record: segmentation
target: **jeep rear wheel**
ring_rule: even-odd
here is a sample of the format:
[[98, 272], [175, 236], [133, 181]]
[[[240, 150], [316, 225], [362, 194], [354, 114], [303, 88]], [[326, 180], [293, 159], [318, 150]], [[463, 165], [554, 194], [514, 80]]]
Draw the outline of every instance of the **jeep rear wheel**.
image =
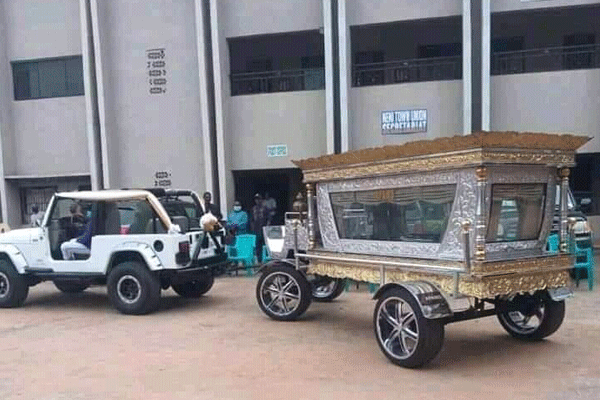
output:
[[180, 296], [186, 298], [197, 298], [208, 292], [212, 287], [214, 283], [214, 277], [210, 275], [202, 279], [197, 279], [181, 284], [176, 284], [172, 285], [173, 290]]
[[142, 263], [135, 261], [130, 261], [119, 264], [110, 272], [107, 283], [109, 298], [114, 307], [124, 314], [132, 314], [137, 315], [146, 314], [155, 311], [159, 307], [161, 286], [159, 278], [149, 270]]
[[29, 289], [29, 287], [23, 276], [17, 272], [12, 263], [5, 259], [0, 259], [0, 308], [12, 308], [21, 306], [27, 297]]

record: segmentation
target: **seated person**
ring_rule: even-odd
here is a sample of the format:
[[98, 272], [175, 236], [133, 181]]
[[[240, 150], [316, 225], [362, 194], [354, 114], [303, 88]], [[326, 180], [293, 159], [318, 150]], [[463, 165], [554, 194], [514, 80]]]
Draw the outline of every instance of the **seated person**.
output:
[[91, 243], [91, 239], [93, 235], [94, 229], [94, 219], [91, 219], [88, 223], [82, 236], [72, 239], [61, 244], [61, 250], [64, 260], [70, 260], [75, 259], [76, 254], [84, 255], [89, 257], [90, 253]]
[[76, 203], [72, 203], [70, 207], [70, 212], [71, 214], [67, 223], [66, 232], [67, 238], [74, 238], [79, 236], [83, 233], [86, 220], [82, 212], [82, 209], [80, 205]]

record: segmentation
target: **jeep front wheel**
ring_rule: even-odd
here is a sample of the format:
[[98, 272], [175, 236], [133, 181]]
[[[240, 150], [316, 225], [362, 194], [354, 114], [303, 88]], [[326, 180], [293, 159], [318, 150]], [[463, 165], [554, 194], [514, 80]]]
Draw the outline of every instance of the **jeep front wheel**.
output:
[[159, 278], [149, 270], [142, 263], [134, 261], [120, 263], [109, 273], [107, 285], [109, 298], [114, 307], [122, 313], [138, 315], [145, 314], [155, 311], [159, 307], [161, 286]]
[[11, 262], [5, 259], [0, 259], [0, 308], [9, 308], [18, 307], [22, 305], [28, 295], [29, 287], [23, 276], [17, 272]]

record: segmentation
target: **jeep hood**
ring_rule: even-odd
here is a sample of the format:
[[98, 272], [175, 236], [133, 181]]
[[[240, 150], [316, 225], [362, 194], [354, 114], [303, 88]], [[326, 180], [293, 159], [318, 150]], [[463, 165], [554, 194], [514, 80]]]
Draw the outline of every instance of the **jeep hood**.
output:
[[23, 229], [18, 229], [7, 232], [0, 234], [0, 244], [30, 243], [32, 235], [36, 235], [39, 236], [41, 228], [27, 228]]

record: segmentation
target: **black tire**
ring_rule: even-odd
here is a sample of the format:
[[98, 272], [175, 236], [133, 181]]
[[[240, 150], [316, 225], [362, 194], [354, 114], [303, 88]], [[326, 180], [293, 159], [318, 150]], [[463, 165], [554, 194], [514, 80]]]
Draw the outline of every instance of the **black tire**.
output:
[[276, 265], [266, 268], [257, 282], [256, 292], [256, 296], [259, 306], [263, 312], [271, 318], [276, 320], [287, 321], [295, 320], [303, 314], [308, 308], [312, 299], [312, 293], [311, 286], [306, 277], [303, 273], [289, 266]]
[[86, 283], [77, 282], [69, 281], [54, 281], [54, 284], [61, 292], [71, 294], [80, 293], [87, 289], [90, 285]]
[[114, 307], [122, 313], [127, 314], [140, 315], [149, 313], [158, 309], [160, 301], [160, 297], [161, 287], [159, 278], [146, 268], [145, 264], [135, 261], [128, 261], [120, 264], [114, 267], [109, 274], [107, 283], [109, 299]]
[[512, 336], [520, 340], [535, 341], [541, 340], [557, 331], [564, 319], [565, 313], [565, 305], [564, 301], [557, 302], [552, 300], [546, 291], [533, 294], [519, 295], [510, 301], [504, 302], [497, 307], [497, 318], [504, 329]]
[[[375, 336], [380, 348], [389, 360], [398, 365], [408, 368], [418, 368], [430, 362], [441, 350], [444, 338], [444, 325], [441, 321], [424, 318], [419, 305], [409, 292], [402, 288], [394, 287], [384, 292], [379, 299], [375, 308], [373, 316]], [[394, 322], [398, 319], [403, 320], [401, 324]]]
[[214, 278], [212, 275], [208, 275], [206, 278], [193, 280], [182, 284], [176, 284], [172, 285], [173, 290], [180, 296], [186, 298], [198, 298], [209, 291], [212, 287], [214, 283]]
[[25, 277], [18, 273], [11, 261], [4, 259], [0, 259], [0, 308], [9, 308], [20, 307], [24, 302], [28, 295], [29, 287], [25, 279]]
[[313, 300], [317, 302], [330, 302], [340, 296], [344, 291], [346, 284], [346, 279], [342, 278], [332, 278], [324, 276], [316, 276], [311, 280], [312, 294]]

